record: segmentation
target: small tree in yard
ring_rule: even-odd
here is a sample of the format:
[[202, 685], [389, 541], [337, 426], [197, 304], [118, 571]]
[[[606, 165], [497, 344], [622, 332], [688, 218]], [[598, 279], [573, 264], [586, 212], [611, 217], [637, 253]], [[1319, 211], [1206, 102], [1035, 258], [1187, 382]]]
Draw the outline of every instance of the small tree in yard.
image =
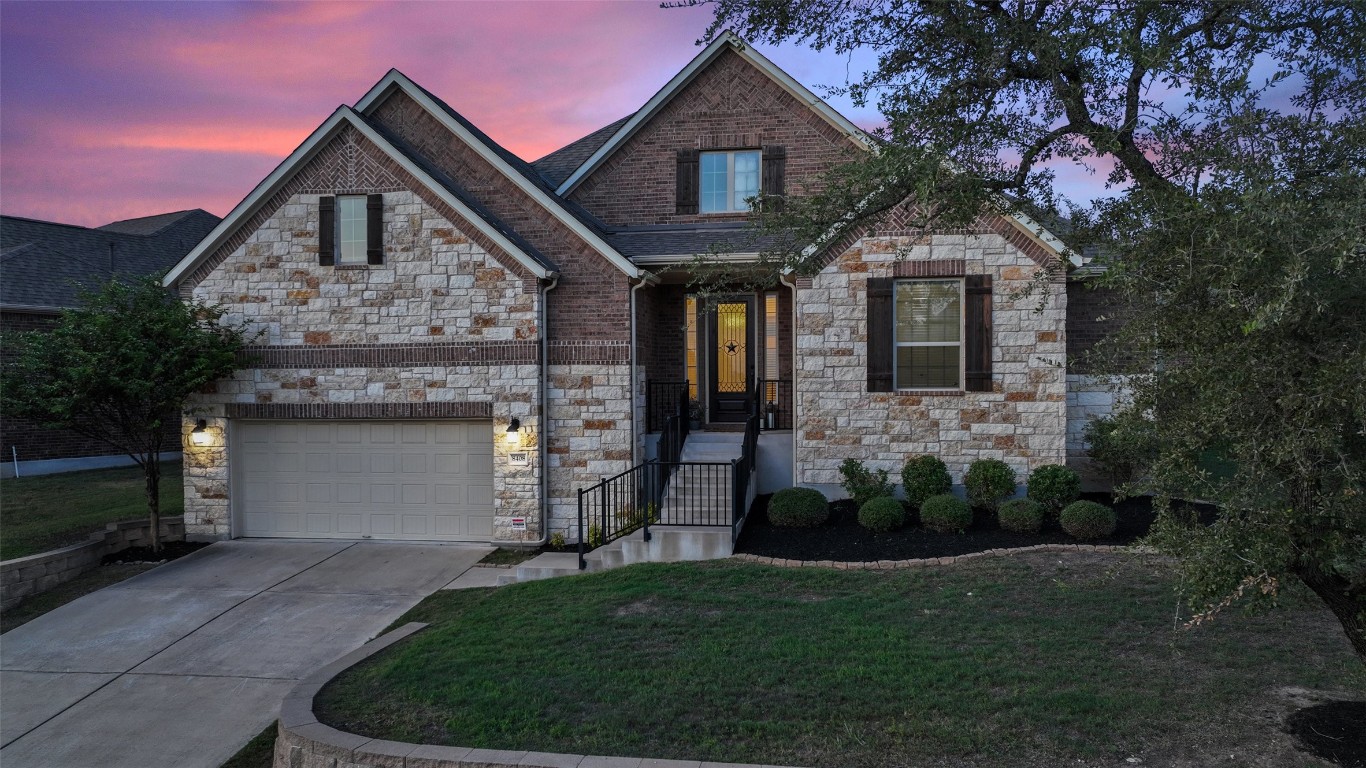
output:
[[[1132, 417], [1145, 422], [1142, 450], [1131, 462], [1145, 468], [1143, 491], [1213, 500], [1222, 510], [1214, 525], [1198, 526], [1174, 511], [1161, 515], [1151, 541], [1182, 558], [1186, 594], [1197, 607], [1217, 606], [1236, 596], [1273, 599], [1280, 580], [1297, 577], [1333, 611], [1360, 658], [1366, 663], [1366, 360], [1366, 18], [1366, 5], [1355, 0], [1058, 2], [1046, 0], [872, 0], [866, 2], [715, 0], [713, 34], [729, 26], [755, 42], [794, 40], [845, 54], [861, 48], [877, 53], [876, 67], [839, 89], [859, 102], [875, 100], [885, 118], [876, 150], [823, 177], [813, 196], [795, 195], [780, 212], [764, 210], [763, 225], [786, 236], [765, 257], [773, 269], [812, 273], [825, 250], [890, 218], [893, 228], [967, 225], [987, 207], [1019, 208], [1018, 199], [1035, 201], [1024, 213], [1058, 215], [1051, 173], [1065, 164], [1106, 171], [1116, 196], [1071, 211], [1070, 245], [1098, 247], [1109, 267], [1102, 279], [1130, 319], [1110, 347], [1118, 352], [1109, 371], [1131, 373]], [[1208, 472], [1211, 457], [1221, 458], [1232, 472]]]
[[5, 416], [30, 419], [48, 427], [65, 429], [102, 441], [123, 451], [144, 470], [153, 551], [160, 551], [159, 454], [164, 450], [165, 419], [179, 411], [188, 396], [232, 372], [246, 341], [242, 329], [221, 324], [222, 310], [200, 304], [181, 302], [151, 277], [132, 284], [110, 282], [98, 291], [84, 294], [83, 308], [64, 311], [58, 324], [50, 330], [20, 333], [4, 340], [10, 351], [0, 383]]

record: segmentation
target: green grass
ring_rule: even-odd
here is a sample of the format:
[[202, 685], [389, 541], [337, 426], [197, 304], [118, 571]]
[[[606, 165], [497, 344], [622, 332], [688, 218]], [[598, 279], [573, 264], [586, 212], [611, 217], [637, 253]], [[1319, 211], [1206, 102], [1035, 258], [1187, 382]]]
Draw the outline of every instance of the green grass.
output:
[[253, 738], [237, 753], [223, 764], [219, 768], [273, 768], [273, 754], [278, 732], [276, 722], [272, 722], [267, 728]]
[[1154, 755], [1194, 742], [1210, 761], [1273, 750], [1265, 717], [1281, 686], [1366, 688], [1363, 670], [1330, 614], [1297, 592], [1280, 612], [1252, 618], [1231, 615], [1191, 632], [1174, 629], [1174, 595], [1161, 560], [1056, 554], [1007, 558], [932, 570], [873, 572], [773, 568], [730, 562], [636, 566], [604, 573], [493, 589], [439, 592], [399, 620], [431, 622], [430, 628], [339, 677], [319, 698], [319, 716], [336, 727], [378, 738], [476, 747], [808, 766], [887, 766], [971, 760], [972, 765], [1047, 765]]
[[[6, 560], [42, 552], [83, 541], [90, 533], [103, 529], [107, 523], [146, 518], [147, 512], [142, 468], [129, 467], [6, 479], [0, 482], [0, 559]], [[164, 462], [161, 469], [160, 499], [162, 516], [177, 516], [183, 514], [184, 501], [181, 462]]]
[[80, 597], [137, 575], [156, 566], [152, 563], [114, 563], [96, 568], [45, 592], [29, 596], [12, 608], [0, 615], [0, 633], [7, 632]]

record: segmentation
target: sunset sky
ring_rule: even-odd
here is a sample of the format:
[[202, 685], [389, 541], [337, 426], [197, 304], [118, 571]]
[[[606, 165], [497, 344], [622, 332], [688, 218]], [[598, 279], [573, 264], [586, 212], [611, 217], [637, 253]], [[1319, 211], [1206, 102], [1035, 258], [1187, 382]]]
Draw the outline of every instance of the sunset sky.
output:
[[[126, 218], [196, 207], [223, 216], [337, 107], [356, 101], [393, 66], [449, 103], [505, 147], [531, 161], [638, 108], [693, 57], [711, 16], [706, 9], [660, 9], [654, 0], [518, 2], [0, 2], [0, 213], [91, 226]], [[823, 85], [838, 85], [870, 64], [871, 56], [848, 58], [792, 46], [759, 46], [759, 51], [819, 94]], [[832, 98], [832, 105], [862, 127], [877, 125], [877, 111]]]

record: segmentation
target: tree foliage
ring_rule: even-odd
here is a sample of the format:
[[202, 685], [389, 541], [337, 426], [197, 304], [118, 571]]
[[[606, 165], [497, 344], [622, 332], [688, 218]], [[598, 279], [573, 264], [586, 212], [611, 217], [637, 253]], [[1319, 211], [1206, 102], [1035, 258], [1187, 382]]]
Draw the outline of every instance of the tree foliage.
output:
[[[885, 119], [874, 151], [823, 177], [810, 197], [792, 199], [781, 214], [764, 213], [765, 225], [775, 232], [770, 265], [810, 271], [813, 256], [846, 233], [896, 216], [931, 227], [972, 220], [987, 206], [1059, 214], [1053, 173], [1079, 166], [1104, 175], [1116, 196], [1070, 210], [1069, 245], [1104, 253], [1103, 283], [1123, 306], [1128, 323], [1110, 342], [1109, 370], [1131, 374], [1132, 410], [1125, 418], [1145, 422], [1143, 454], [1132, 459], [1148, 469], [1137, 490], [1214, 500], [1223, 510], [1216, 524], [1198, 527], [1174, 513], [1163, 515], [1153, 541], [1183, 557], [1187, 595], [1202, 608], [1235, 594], [1273, 600], [1278, 580], [1297, 576], [1324, 599], [1366, 661], [1366, 311], [1366, 183], [1366, 80], [1366, 5], [1350, 0], [1053, 2], [1049, 0], [715, 0], [712, 34], [729, 27], [756, 43], [798, 42], [839, 53], [871, 49], [878, 64], [835, 90], [879, 107]], [[1210, 457], [1221, 457], [1227, 471], [1210, 472]]]
[[[96, 292], [83, 293], [83, 307], [64, 311], [52, 330], [19, 333], [5, 339], [7, 357], [0, 383], [0, 393], [6, 418], [27, 418], [48, 427], [67, 429], [121, 449], [144, 470], [149, 514], [153, 532], [159, 530], [159, 453], [178, 447], [164, 444], [166, 419], [176, 419], [188, 396], [232, 372], [246, 339], [241, 329], [222, 323], [221, 309], [178, 300], [151, 277], [133, 284], [112, 281]], [[154, 548], [160, 548], [158, 537], [153, 536]]]

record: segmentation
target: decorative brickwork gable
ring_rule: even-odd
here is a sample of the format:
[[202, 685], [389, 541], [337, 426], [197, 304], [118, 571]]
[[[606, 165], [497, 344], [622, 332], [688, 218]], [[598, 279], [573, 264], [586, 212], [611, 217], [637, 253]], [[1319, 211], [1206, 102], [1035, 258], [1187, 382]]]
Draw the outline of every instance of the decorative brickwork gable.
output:
[[725, 50], [668, 104], [575, 189], [569, 196], [612, 226], [739, 220], [746, 214], [678, 214], [675, 199], [679, 150], [760, 149], [766, 145], [786, 148], [786, 190], [800, 194], [803, 182], [813, 182], [818, 174], [851, 157], [856, 150], [848, 137], [736, 53]]
[[371, 116], [451, 176], [503, 221], [560, 267], [561, 277], [549, 300], [549, 337], [556, 341], [629, 341], [629, 284], [627, 276], [494, 167], [443, 126], [419, 104], [400, 91], [395, 93], [376, 109]]

